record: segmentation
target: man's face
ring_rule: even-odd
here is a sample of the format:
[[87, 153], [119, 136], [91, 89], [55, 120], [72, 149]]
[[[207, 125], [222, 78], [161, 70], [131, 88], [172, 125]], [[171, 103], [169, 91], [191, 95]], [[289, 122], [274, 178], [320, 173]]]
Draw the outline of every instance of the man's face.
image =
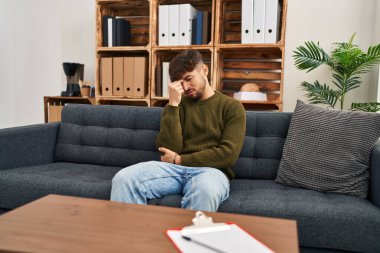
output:
[[195, 68], [192, 72], [187, 72], [183, 75], [182, 80], [183, 78], [182, 86], [185, 92], [185, 95], [195, 100], [198, 100], [202, 98], [204, 94], [207, 83], [207, 66], [205, 65], [200, 65]]

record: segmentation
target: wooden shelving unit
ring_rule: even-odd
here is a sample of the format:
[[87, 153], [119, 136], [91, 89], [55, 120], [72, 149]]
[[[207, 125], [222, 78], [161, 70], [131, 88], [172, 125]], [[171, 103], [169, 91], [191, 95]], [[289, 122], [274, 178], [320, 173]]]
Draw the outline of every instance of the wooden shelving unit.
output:
[[63, 106], [68, 103], [87, 104], [92, 104], [92, 105], [96, 104], [96, 102], [95, 98], [91, 97], [72, 97], [52, 96], [46, 96], [43, 98], [44, 108], [44, 123], [51, 122], [61, 121], [61, 111]]
[[[97, 13], [96, 18], [97, 36], [96, 61], [96, 104], [120, 104], [146, 106], [164, 106], [169, 99], [156, 96], [156, 67], [161, 65], [163, 61], [170, 61], [172, 57], [182, 50], [187, 49], [196, 49], [200, 51], [209, 67], [209, 80], [213, 88], [229, 95], [240, 90], [241, 85], [251, 82], [260, 85], [260, 90], [267, 93], [268, 101], [241, 101], [247, 110], [277, 110], [282, 111], [284, 57], [285, 51], [285, 36], [287, 5], [287, 0], [279, 0], [281, 7], [280, 37], [277, 43], [267, 44], [241, 44], [241, 16], [242, 0], [113, 0], [96, 0]], [[159, 5], [181, 4], [189, 3], [199, 10], [211, 12], [211, 19], [210, 40], [207, 44], [183, 46], [158, 46], [158, 11]], [[149, 68], [147, 80], [147, 95], [143, 98], [102, 96], [100, 78], [100, 58], [105, 57], [123, 57], [125, 56], [146, 56], [149, 62]], [[124, 16], [131, 22], [131, 46], [125, 47], [102, 47], [102, 15]]]

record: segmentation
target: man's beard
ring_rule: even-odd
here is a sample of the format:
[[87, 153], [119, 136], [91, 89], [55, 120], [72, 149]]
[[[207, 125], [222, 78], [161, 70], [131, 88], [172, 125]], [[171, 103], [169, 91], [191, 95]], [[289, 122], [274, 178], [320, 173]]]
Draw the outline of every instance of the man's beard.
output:
[[[185, 92], [187, 96], [191, 98], [192, 99], [197, 101], [203, 97], [205, 89], [206, 83], [207, 82], [203, 79], [202, 87], [200, 91], [197, 91], [193, 89], [189, 89]], [[193, 92], [195, 92], [195, 95], [191, 96], [189, 94]]]

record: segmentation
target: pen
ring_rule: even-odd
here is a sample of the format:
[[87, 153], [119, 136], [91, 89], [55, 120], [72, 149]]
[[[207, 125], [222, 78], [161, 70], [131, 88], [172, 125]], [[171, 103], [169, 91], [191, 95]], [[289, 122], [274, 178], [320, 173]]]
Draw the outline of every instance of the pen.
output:
[[182, 239], [183, 238], [188, 241], [193, 242], [199, 245], [209, 249], [215, 252], [222, 253], [228, 253], [224, 251], [223, 251], [208, 245], [201, 242], [193, 239], [187, 236], [182, 235]]

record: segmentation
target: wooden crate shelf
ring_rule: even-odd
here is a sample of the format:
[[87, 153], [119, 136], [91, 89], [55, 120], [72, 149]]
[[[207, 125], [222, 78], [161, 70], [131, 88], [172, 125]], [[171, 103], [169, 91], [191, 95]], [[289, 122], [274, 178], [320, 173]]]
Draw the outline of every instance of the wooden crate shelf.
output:
[[[281, 6], [280, 35], [277, 43], [241, 44], [241, 0], [120, 0], [97, 0], [97, 44], [96, 53], [97, 57], [96, 68], [96, 97], [99, 104], [130, 104], [145, 106], [166, 106], [168, 98], [156, 96], [156, 68], [161, 65], [163, 61], [169, 61], [179, 52], [186, 49], [195, 49], [201, 52], [209, 69], [209, 80], [213, 89], [231, 96], [236, 92], [246, 83], [252, 82], [258, 84], [261, 91], [267, 94], [268, 101], [240, 101], [247, 110], [282, 110], [282, 105], [284, 66], [286, 17], [287, 9], [287, 0], [278, 0]], [[210, 12], [211, 16], [210, 38], [208, 43], [200, 45], [175, 46], [166, 46], [158, 45], [158, 25], [159, 5], [183, 4], [189, 3], [199, 10]], [[121, 57], [133, 55], [145, 55], [149, 60], [147, 96], [143, 98], [108, 96], [102, 96], [99, 71], [100, 59], [104, 57]], [[125, 47], [103, 47], [101, 25], [103, 15], [110, 15], [126, 17], [131, 23], [133, 27], [132, 32], [135, 39], [132, 39], [132, 45]]]

